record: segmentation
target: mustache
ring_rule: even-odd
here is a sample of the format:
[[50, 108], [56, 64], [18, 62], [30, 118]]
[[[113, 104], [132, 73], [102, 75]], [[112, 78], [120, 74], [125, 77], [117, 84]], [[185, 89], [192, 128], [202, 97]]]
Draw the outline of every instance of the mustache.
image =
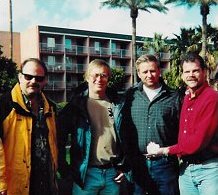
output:
[[192, 76], [190, 76], [186, 78], [188, 79], [186, 80], [196, 80], [196, 77]]

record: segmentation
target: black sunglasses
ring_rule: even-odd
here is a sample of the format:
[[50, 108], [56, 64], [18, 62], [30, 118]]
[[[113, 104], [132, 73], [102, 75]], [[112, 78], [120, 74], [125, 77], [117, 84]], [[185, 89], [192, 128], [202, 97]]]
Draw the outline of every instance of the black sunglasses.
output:
[[20, 74], [24, 75], [25, 80], [28, 80], [29, 81], [33, 79], [34, 77], [37, 82], [41, 82], [44, 81], [45, 77], [46, 76], [39, 76], [31, 75], [23, 73]]

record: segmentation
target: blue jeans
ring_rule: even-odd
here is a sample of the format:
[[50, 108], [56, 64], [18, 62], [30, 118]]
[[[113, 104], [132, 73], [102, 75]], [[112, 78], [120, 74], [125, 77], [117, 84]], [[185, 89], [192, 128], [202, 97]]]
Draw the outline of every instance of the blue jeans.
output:
[[115, 182], [113, 180], [117, 173], [117, 171], [113, 168], [106, 169], [92, 168], [88, 168], [85, 180], [84, 188], [83, 189], [75, 183], [73, 185], [73, 190], [72, 194], [75, 195], [119, 195], [120, 189], [120, 185]]
[[[177, 159], [176, 159], [169, 157], [163, 157], [163, 158], [156, 160], [147, 160], [145, 165], [146, 167], [147, 165], [149, 177], [150, 175], [151, 184], [148, 190], [149, 191], [148, 195], [179, 195], [179, 187], [178, 183], [179, 171], [178, 163]], [[146, 193], [139, 185], [135, 184], [135, 186], [134, 195], [145, 195]]]
[[218, 195], [218, 158], [214, 158], [204, 162], [205, 163], [199, 164], [190, 164], [188, 165], [182, 164], [179, 179], [180, 194], [183, 195]]

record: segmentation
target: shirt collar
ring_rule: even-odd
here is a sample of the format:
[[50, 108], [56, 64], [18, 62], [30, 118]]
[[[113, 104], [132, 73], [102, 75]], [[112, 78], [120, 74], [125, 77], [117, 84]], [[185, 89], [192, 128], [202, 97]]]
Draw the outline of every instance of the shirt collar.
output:
[[205, 82], [200, 88], [196, 90], [193, 97], [191, 97], [191, 94], [189, 90], [190, 90], [190, 89], [188, 86], [186, 91], [185, 94], [189, 96], [190, 99], [193, 99], [199, 96], [205, 88], [209, 86], [207, 82]]

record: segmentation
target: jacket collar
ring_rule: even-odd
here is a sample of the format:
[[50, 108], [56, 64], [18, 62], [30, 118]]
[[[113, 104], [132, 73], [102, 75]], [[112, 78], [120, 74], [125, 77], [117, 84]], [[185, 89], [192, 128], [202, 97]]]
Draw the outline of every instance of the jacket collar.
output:
[[[26, 104], [25, 103], [22, 93], [19, 83], [17, 83], [14, 87], [11, 92], [12, 98], [12, 102], [13, 100], [14, 106], [15, 108], [20, 110], [21, 108], [24, 112], [29, 113], [31, 112], [28, 109]], [[44, 103], [44, 113], [49, 113], [51, 109], [50, 110], [50, 106], [44, 94], [42, 92], [41, 97], [42, 95], [42, 100]]]

